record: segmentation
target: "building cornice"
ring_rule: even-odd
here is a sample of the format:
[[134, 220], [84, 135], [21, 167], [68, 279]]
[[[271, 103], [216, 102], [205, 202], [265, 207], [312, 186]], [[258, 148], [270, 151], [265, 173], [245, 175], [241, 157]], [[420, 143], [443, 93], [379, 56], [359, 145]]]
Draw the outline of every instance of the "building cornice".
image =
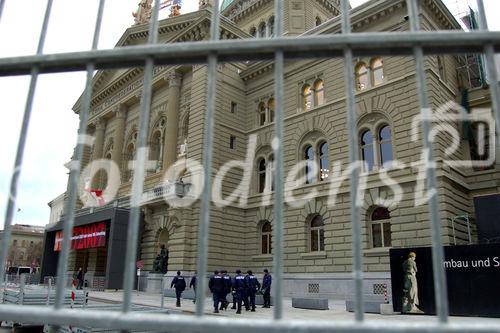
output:
[[[139, 78], [143, 72], [142, 68], [131, 68], [126, 71], [118, 78], [100, 88], [99, 85], [104, 83], [106, 79], [116, 72], [110, 70], [97, 72], [93, 80], [93, 88], [95, 92], [92, 97], [90, 116], [92, 117], [100, 113], [106, 108], [110, 107], [126, 99], [126, 96], [133, 95], [140, 91], [142, 86], [142, 78]], [[184, 25], [184, 20], [177, 19], [181, 16], [163, 20], [159, 27], [160, 35], [172, 31], [177, 31], [169, 28], [168, 22], [177, 21], [171, 26], [185, 26], [186, 28], [166, 41], [167, 44], [171, 43], [187, 41], [202, 40], [208, 38], [209, 34], [211, 12], [208, 8], [194, 13], [186, 14], [190, 20], [197, 18], [188, 25]], [[220, 27], [221, 39], [227, 39], [248, 38], [251, 36], [240, 29], [232, 22], [225, 18], [222, 18]], [[144, 34], [142, 38], [147, 38], [147, 28], [146, 31], [144, 25], [140, 25], [128, 29], [124, 35], [129, 37], [128, 32], [140, 29], [144, 31], [136, 31], [135, 35]], [[161, 67], [155, 67], [154, 74], [156, 76], [165, 73], [169, 70], [165, 65]], [[81, 107], [82, 97], [80, 97], [72, 109], [78, 114]], [[122, 40], [117, 45], [123, 45], [127, 43]]]

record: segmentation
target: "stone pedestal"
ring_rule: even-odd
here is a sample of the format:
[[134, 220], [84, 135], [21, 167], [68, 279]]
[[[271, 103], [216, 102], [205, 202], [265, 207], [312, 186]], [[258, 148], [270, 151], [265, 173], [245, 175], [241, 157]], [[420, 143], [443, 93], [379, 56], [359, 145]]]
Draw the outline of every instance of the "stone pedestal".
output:
[[[147, 277], [147, 281], [146, 292], [151, 293], [160, 293], [162, 290], [162, 280], [164, 279], [164, 275], [161, 273], [154, 273], [150, 272]], [[166, 282], [166, 278], [164, 282], [165, 284]]]

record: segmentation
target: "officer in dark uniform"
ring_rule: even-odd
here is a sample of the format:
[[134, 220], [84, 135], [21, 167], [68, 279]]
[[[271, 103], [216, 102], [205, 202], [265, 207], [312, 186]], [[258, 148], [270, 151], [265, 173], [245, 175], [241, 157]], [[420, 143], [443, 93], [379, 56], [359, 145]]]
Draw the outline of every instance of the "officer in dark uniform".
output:
[[247, 300], [246, 308], [247, 312], [250, 307], [251, 307], [251, 312], [255, 312], [255, 299], [256, 293], [260, 288], [260, 284], [258, 280], [253, 274], [252, 270], [248, 270], [245, 279], [247, 287], [247, 296], [249, 299], [249, 303]]
[[224, 280], [225, 289], [223, 294], [223, 298], [221, 303], [220, 310], [227, 310], [228, 305], [229, 303], [227, 300], [227, 296], [231, 291], [232, 283], [231, 278], [232, 277], [227, 274], [227, 270], [221, 270], [223, 280]]
[[197, 279], [196, 272], [194, 272], [194, 274], [191, 279], [190, 282], [189, 288], [193, 288], [194, 296], [193, 303], [197, 302], [196, 301], [196, 287]]
[[219, 304], [223, 299], [225, 288], [224, 280], [220, 274], [218, 270], [214, 271], [214, 275], [210, 278], [209, 283], [209, 288], [213, 295], [214, 309], [214, 313], [219, 313]]
[[263, 297], [264, 303], [263, 308], [270, 308], [271, 304], [270, 295], [271, 290], [272, 278], [267, 269], [264, 269], [264, 274], [262, 286]]
[[241, 306], [245, 296], [245, 291], [246, 287], [245, 276], [242, 275], [240, 269], [236, 269], [236, 274], [233, 279], [232, 288], [236, 295], [237, 307], [236, 315], [237, 314], [241, 314]]
[[184, 277], [182, 276], [180, 271], [177, 271], [177, 276], [175, 276], [171, 283], [171, 288], [175, 286], [176, 296], [177, 301], [175, 306], [179, 307], [181, 306], [181, 302], [180, 301], [182, 293], [185, 289], [186, 287], [186, 283]]

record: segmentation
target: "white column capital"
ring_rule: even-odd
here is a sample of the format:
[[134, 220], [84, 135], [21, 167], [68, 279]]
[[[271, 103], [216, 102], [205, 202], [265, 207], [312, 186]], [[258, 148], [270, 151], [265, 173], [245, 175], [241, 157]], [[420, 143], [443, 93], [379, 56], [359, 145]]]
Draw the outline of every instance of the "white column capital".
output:
[[181, 85], [182, 75], [182, 74], [176, 71], [171, 71], [166, 75], [165, 79], [168, 83], [170, 88], [171, 87], [178, 87]]

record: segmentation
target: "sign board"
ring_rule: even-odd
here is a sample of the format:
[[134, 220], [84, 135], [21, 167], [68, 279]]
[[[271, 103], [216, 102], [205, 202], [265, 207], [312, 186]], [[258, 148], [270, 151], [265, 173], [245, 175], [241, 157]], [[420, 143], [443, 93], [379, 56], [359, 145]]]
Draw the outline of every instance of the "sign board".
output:
[[[451, 315], [500, 317], [500, 268], [500, 244], [478, 244], [480, 245], [444, 246], [444, 261], [443, 265], [446, 273], [449, 310]], [[390, 250], [390, 257], [392, 292], [394, 311], [400, 312], [402, 308], [404, 275], [403, 270], [403, 263], [408, 257], [409, 252], [413, 252], [417, 255], [415, 261], [417, 269], [416, 277], [419, 303], [418, 308], [426, 314], [436, 314], [432, 260], [432, 251], [430, 247], [421, 247], [419, 248], [399, 248]]]
[[139, 270], [143, 268], [144, 266], [144, 264], [142, 260], [140, 260], [136, 262], [136, 266]]
[[[77, 250], [91, 248], [104, 247], [106, 244], [106, 223], [104, 222], [95, 223], [81, 226], [74, 227], [71, 239], [71, 244], [70, 249]], [[63, 230], [56, 232], [54, 244], [54, 251], [60, 251], [62, 243], [63, 237]]]
[[138, 270], [137, 268], [137, 276], [140, 277], [141, 271], [140, 267]]

